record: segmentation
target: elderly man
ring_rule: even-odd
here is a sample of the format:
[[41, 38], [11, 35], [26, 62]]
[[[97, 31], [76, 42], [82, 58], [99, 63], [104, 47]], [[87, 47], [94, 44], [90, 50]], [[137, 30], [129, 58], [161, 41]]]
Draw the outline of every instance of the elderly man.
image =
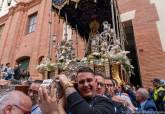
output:
[[29, 114], [31, 113], [31, 109], [32, 103], [29, 97], [23, 93], [18, 91], [14, 91], [10, 92], [2, 97], [0, 100], [0, 114]]
[[34, 80], [36, 81], [32, 82], [32, 84], [31, 84], [29, 89], [28, 94], [30, 97], [32, 101], [32, 110], [31, 114], [42, 114], [42, 113], [38, 104], [39, 102], [39, 98], [38, 91], [40, 87], [40, 85], [41, 85], [43, 81], [41, 80]]
[[115, 113], [112, 102], [108, 99], [102, 96], [97, 96], [96, 93], [96, 88], [97, 82], [94, 76], [93, 70], [92, 70], [88, 67], [82, 67], [78, 70], [76, 79], [77, 81], [77, 87], [78, 85], [77, 91], [74, 87], [73, 84], [69, 82], [68, 78], [64, 75], [60, 75], [59, 78], [60, 82], [64, 89], [67, 100], [68, 111], [72, 113], [73, 114], [113, 114]]
[[140, 103], [140, 107], [139, 110], [142, 111], [157, 111], [156, 105], [155, 104], [153, 100], [149, 98], [149, 94], [147, 90], [144, 88], [139, 88], [136, 93], [136, 98], [139, 103]]

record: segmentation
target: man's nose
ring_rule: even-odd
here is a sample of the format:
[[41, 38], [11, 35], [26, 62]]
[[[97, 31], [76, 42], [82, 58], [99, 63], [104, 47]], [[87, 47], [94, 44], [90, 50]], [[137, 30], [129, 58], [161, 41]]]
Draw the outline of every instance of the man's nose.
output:
[[105, 84], [105, 87], [108, 88], [107, 84]]
[[33, 92], [31, 92], [30, 91], [29, 96], [33, 96]]
[[109, 88], [106, 84], [105, 88], [108, 89]]
[[84, 83], [84, 86], [88, 86], [88, 82], [86, 80]]
[[101, 86], [102, 85], [98, 84], [98, 88], [101, 88]]

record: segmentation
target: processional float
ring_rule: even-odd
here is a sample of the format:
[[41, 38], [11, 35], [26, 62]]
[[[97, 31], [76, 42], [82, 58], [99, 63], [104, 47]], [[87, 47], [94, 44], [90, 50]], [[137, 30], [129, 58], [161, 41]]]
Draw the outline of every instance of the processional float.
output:
[[130, 61], [127, 56], [129, 52], [124, 50], [124, 34], [122, 25], [120, 21], [120, 18], [116, 0], [52, 0], [53, 7], [54, 7], [58, 14], [64, 18], [67, 24], [69, 23], [72, 28], [76, 28], [80, 35], [80, 36], [84, 37], [87, 42], [86, 45], [85, 53], [84, 57], [80, 59], [76, 57], [75, 50], [73, 46], [73, 41], [66, 38], [57, 46], [56, 62], [52, 63], [49, 58], [44, 58], [40, 65], [37, 66], [38, 71], [43, 74], [43, 79], [48, 78], [48, 72], [52, 72], [56, 75], [63, 72], [71, 79], [74, 80], [74, 77], [78, 68], [82, 66], [87, 66], [91, 67], [94, 71], [102, 74], [106, 77], [115, 79], [119, 84], [121, 84], [129, 82], [129, 77], [131, 76], [133, 67], [130, 63]]

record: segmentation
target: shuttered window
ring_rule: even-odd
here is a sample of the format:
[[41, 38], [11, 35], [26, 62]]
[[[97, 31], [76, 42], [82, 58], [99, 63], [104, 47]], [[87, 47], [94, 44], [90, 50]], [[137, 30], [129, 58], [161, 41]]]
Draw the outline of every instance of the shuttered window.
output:
[[27, 33], [30, 33], [35, 31], [36, 29], [37, 17], [37, 13], [35, 13], [31, 15], [28, 17], [28, 22]]

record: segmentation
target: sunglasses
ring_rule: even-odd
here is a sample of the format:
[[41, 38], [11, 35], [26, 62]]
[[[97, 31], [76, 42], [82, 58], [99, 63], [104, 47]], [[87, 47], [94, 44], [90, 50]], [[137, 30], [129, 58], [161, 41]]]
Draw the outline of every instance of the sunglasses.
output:
[[104, 84], [108, 87], [112, 87], [114, 85], [112, 84]]
[[85, 80], [81, 80], [77, 83], [84, 85], [82, 84], [85, 84], [85, 82], [90, 83], [94, 80], [91, 78]]
[[28, 94], [33, 93], [34, 96], [38, 96], [38, 91], [29, 89]]
[[105, 84], [100, 82], [97, 82], [97, 86], [101, 85], [100, 86], [102, 87], [106, 85]]
[[22, 108], [17, 105], [12, 105], [19, 109], [24, 113], [22, 114], [31, 114], [31, 111], [26, 111]]

